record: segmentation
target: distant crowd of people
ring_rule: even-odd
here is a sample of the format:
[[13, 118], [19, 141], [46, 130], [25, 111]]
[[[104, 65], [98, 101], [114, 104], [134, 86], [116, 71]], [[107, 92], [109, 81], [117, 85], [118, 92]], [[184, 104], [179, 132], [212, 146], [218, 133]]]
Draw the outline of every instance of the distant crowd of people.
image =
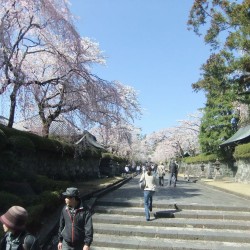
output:
[[152, 163], [139, 164], [135, 165], [136, 164], [130, 165], [126, 165], [124, 169], [124, 173], [128, 174], [133, 173], [139, 174], [147, 172], [149, 168], [154, 176], [158, 176], [159, 180], [159, 186], [164, 186], [164, 176], [165, 178], [168, 173], [168, 185], [166, 186], [176, 186], [176, 184], [178, 173], [179, 166], [176, 160], [171, 160], [168, 166], [163, 164], [163, 162], [160, 162], [159, 165]]

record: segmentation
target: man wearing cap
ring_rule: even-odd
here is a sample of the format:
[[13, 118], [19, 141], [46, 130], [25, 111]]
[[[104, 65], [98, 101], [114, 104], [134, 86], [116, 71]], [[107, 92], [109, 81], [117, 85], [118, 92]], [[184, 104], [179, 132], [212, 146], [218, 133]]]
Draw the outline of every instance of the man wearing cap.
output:
[[91, 213], [88, 208], [84, 206], [80, 198], [80, 194], [78, 189], [74, 187], [66, 188], [66, 192], [62, 193], [65, 198], [65, 202], [66, 204], [62, 210], [60, 220], [59, 230], [58, 237], [59, 237], [58, 250], [89, 250], [91, 244], [93, 240], [93, 230], [92, 217]]
[[25, 230], [28, 217], [28, 213], [27, 212], [23, 207], [17, 206], [12, 206], [7, 212], [0, 217], [0, 220], [3, 225], [4, 232], [6, 233], [2, 240], [1, 241], [0, 246], [0, 250], [10, 250], [8, 249], [15, 250], [39, 250], [40, 248], [37, 240], [34, 236], [30, 234]]

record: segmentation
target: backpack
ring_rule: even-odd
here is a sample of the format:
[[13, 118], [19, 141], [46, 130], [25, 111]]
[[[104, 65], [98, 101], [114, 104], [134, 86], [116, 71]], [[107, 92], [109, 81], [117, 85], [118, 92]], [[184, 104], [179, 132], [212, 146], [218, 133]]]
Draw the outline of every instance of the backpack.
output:
[[139, 186], [141, 190], [144, 190], [145, 186], [146, 188], [146, 183], [145, 179], [139, 182]]
[[140, 182], [139, 180], [139, 186], [141, 190], [145, 190], [144, 189], [146, 186], [145, 174], [144, 176], [144, 180], [143, 178]]
[[11, 233], [8, 232], [4, 237], [1, 242], [1, 247], [0, 249], [6, 249], [7, 242], [10, 241], [11, 241], [11, 249], [14, 250], [39, 250], [40, 248], [38, 241], [35, 236], [32, 235], [26, 232], [24, 232], [17, 238], [13, 240], [11, 240]]

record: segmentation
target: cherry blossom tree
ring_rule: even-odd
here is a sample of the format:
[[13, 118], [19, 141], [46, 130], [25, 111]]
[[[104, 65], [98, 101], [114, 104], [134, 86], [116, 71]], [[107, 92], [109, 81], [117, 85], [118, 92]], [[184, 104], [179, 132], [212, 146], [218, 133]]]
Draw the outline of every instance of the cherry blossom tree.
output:
[[0, 0], [0, 47], [1, 53], [0, 60], [0, 94], [6, 93], [10, 94], [10, 107], [9, 122], [8, 126], [12, 127], [14, 120], [18, 91], [23, 87], [33, 84], [43, 84], [43, 82], [36, 82], [29, 73], [33, 71], [32, 66], [35, 61], [30, 61], [30, 56], [35, 54], [37, 59], [42, 53], [49, 51], [48, 49], [56, 46], [52, 41], [64, 41], [68, 38], [78, 40], [78, 35], [71, 22], [71, 16], [66, 3], [64, 0], [39, 1], [27, 0], [24, 1], [20, 0]]
[[132, 162], [143, 162], [152, 161], [156, 163], [165, 162], [172, 158], [182, 158], [187, 152], [191, 155], [195, 155], [199, 154], [200, 150], [198, 139], [202, 114], [199, 110], [199, 112], [187, 116], [187, 119], [178, 121], [178, 126], [164, 129], [147, 135], [142, 135], [140, 129], [123, 124], [123, 126], [106, 129], [106, 127], [97, 127], [90, 132], [95, 135], [98, 141], [109, 151], [115, 154], [126, 158]]
[[41, 119], [43, 127], [43, 135], [48, 137], [50, 124], [61, 114], [71, 112], [84, 106], [86, 111], [86, 109], [89, 99], [96, 97], [91, 95], [94, 86], [96, 86], [99, 81], [99, 88], [101, 84], [97, 77], [92, 77], [89, 71], [86, 67], [91, 61], [93, 62], [98, 60], [98, 55], [99, 51], [96, 43], [91, 43], [89, 39], [83, 39], [81, 42], [81, 48], [73, 44], [70, 46], [65, 47], [62, 45], [47, 53], [43, 53], [40, 58], [36, 60], [36, 65], [33, 66], [32, 78], [40, 84], [32, 84], [26, 87], [24, 94], [33, 96], [30, 98], [24, 98], [30, 101], [20, 103], [25, 113], [38, 113]]
[[16, 1], [12, 0], [0, 1], [2, 8], [1, 14], [1, 31], [2, 37], [0, 44], [3, 54], [1, 60], [0, 75], [1, 79], [0, 94], [6, 93], [10, 94], [11, 106], [9, 121], [9, 128], [13, 124], [17, 100], [26, 117], [30, 115], [39, 114], [42, 122], [44, 136], [48, 136], [50, 125], [60, 114], [64, 114], [76, 122], [80, 122], [85, 126], [95, 125], [97, 123], [107, 127], [117, 124], [132, 122], [135, 117], [140, 116], [140, 109], [135, 90], [116, 81], [109, 82], [91, 74], [91, 67], [93, 63], [106, 63], [97, 43], [87, 38], [81, 38], [74, 27], [66, 1], [60, 0], [41, 1]]
[[175, 127], [163, 129], [148, 136], [147, 135], [147, 139], [153, 150], [152, 156], [152, 160], [156, 162], [165, 161], [170, 160], [168, 159], [176, 157], [180, 158], [184, 156], [187, 151], [191, 155], [195, 155], [199, 153], [199, 146], [198, 139], [200, 122], [202, 113], [198, 112], [200, 113], [189, 115], [188, 119], [179, 121], [179, 125]]
[[116, 125], [112, 127], [101, 126], [91, 129], [91, 133], [93, 133], [96, 137], [98, 141], [99, 142], [110, 152], [116, 155], [129, 158], [129, 156], [131, 152], [131, 146], [133, 143], [132, 139], [135, 128], [132, 126], [128, 124], [119, 124], [121, 125]]

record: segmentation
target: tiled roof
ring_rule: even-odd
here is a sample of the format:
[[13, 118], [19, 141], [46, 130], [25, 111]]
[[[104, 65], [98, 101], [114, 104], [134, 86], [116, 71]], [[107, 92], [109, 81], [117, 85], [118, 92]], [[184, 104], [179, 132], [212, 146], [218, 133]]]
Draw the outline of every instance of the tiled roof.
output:
[[79, 144], [87, 142], [88, 143], [95, 147], [100, 149], [104, 149], [104, 147], [100, 144], [97, 142], [96, 137], [87, 131], [85, 130], [81, 139], [74, 144], [80, 145]]

